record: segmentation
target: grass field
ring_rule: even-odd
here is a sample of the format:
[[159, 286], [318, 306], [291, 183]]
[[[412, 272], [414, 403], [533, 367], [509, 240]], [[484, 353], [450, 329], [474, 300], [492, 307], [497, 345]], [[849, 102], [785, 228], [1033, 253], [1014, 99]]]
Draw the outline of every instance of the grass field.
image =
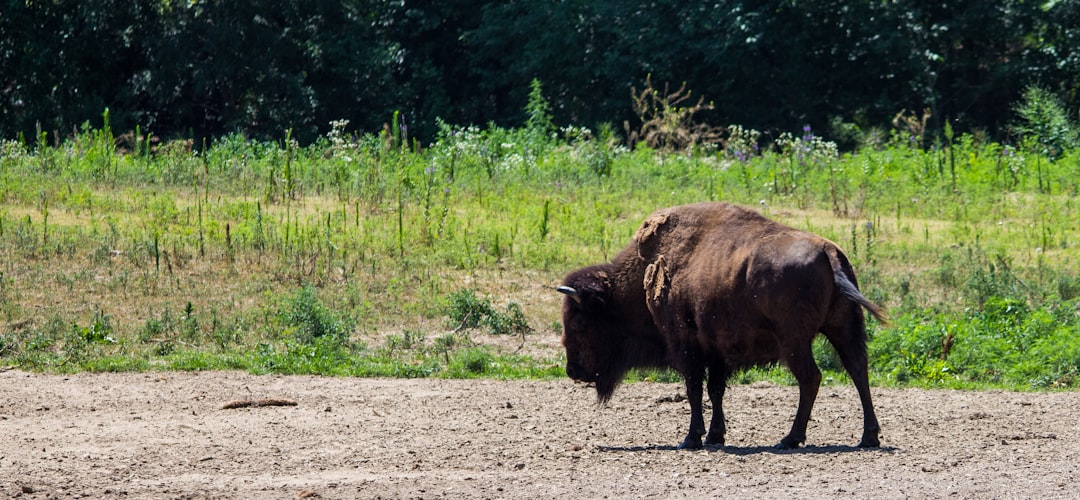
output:
[[[733, 136], [724, 148], [675, 153], [621, 147], [609, 132], [569, 129], [553, 135], [526, 129], [444, 127], [437, 142], [421, 148], [397, 126], [380, 135], [350, 136], [341, 125], [315, 145], [300, 147], [285, 134], [281, 143], [256, 143], [234, 135], [206, 145], [148, 140], [138, 132], [117, 138], [105, 123], [58, 142], [42, 138], [0, 143], [0, 364], [41, 371], [241, 369], [260, 372], [427, 377], [562, 377], [558, 354], [531, 354], [482, 345], [477, 338], [557, 337], [560, 300], [551, 289], [572, 268], [608, 259], [624, 246], [644, 216], [662, 206], [719, 199], [755, 207], [774, 219], [826, 236], [846, 248], [868, 297], [889, 309], [891, 326], [871, 325], [874, 383], [964, 387], [993, 386], [1025, 389], [1080, 386], [1080, 206], [1080, 150], [1054, 159], [967, 135], [923, 149], [898, 137], [845, 155], [807, 129], [802, 137], [782, 137], [762, 152]], [[814, 351], [830, 378], [843, 378], [824, 343]], [[742, 377], [784, 378], [782, 370], [760, 370]]]

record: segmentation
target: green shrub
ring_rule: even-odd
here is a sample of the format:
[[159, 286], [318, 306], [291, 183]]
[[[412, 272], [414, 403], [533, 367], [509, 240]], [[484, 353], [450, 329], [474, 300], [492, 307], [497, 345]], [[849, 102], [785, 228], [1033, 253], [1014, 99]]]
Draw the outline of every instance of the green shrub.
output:
[[317, 340], [328, 339], [338, 343], [347, 341], [355, 326], [355, 322], [350, 318], [338, 314], [330, 310], [318, 300], [315, 287], [305, 286], [295, 292], [287, 302], [283, 311], [281, 320], [287, 331], [298, 341], [302, 344], [310, 344]]
[[489, 373], [494, 367], [495, 358], [490, 351], [482, 347], [470, 347], [456, 351], [444, 372], [444, 376], [451, 378], [475, 378]]
[[1056, 284], [1059, 298], [1064, 301], [1069, 301], [1080, 297], [1080, 277], [1065, 274], [1057, 277]]
[[508, 302], [505, 312], [501, 312], [495, 309], [488, 298], [479, 298], [472, 290], [462, 289], [449, 295], [448, 299], [447, 312], [453, 327], [457, 331], [478, 328], [482, 326], [487, 328], [488, 332], [495, 335], [518, 334], [524, 334], [531, 331], [521, 307], [515, 302]]
[[263, 343], [256, 352], [256, 365], [262, 370], [274, 373], [298, 374], [341, 375], [350, 373], [352, 369], [360, 360], [350, 348], [342, 343], [340, 339], [331, 335], [323, 335], [300, 341], [299, 339], [286, 341], [279, 349]]
[[467, 289], [461, 289], [449, 295], [448, 300], [447, 313], [456, 330], [479, 328], [485, 320], [496, 313], [489, 300], [478, 298], [474, 291]]
[[1021, 120], [1016, 127], [1024, 139], [1033, 145], [1037, 145], [1038, 152], [1054, 159], [1061, 157], [1066, 151], [1080, 145], [1080, 132], [1062, 103], [1056, 96], [1044, 88], [1036, 86], [1029, 86], [1024, 90], [1021, 102], [1015, 106], [1015, 111]]
[[396, 351], [407, 351], [423, 345], [425, 334], [420, 329], [405, 329], [402, 334], [392, 334], [387, 336], [385, 342], [387, 351], [392, 354]]

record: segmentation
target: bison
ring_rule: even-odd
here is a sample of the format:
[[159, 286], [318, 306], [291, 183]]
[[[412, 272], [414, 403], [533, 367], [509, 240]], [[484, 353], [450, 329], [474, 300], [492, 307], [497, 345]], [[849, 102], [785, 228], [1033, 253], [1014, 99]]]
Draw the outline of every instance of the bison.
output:
[[[822, 377], [812, 354], [812, 342], [819, 332], [830, 341], [858, 391], [863, 411], [863, 432], [859, 447], [879, 447], [879, 425], [873, 408], [868, 380], [867, 339], [863, 308], [884, 323], [884, 311], [860, 294], [851, 264], [835, 243], [819, 236], [774, 222], [754, 211], [725, 203], [702, 203], [657, 210], [638, 229], [630, 245], [607, 263], [572, 271], [557, 290], [566, 295], [563, 306], [563, 344], [567, 353], [566, 374], [576, 381], [594, 384], [601, 403], [608, 401], [631, 368], [672, 368], [683, 376], [691, 412], [689, 430], [679, 449], [701, 449], [703, 443], [723, 446], [726, 427], [721, 403], [728, 378], [739, 369], [781, 362], [790, 369], [799, 384], [799, 403], [791, 430], [776, 447], [784, 449], [796, 448], [805, 441], [805, 432]], [[706, 375], [713, 412], [707, 435], [704, 423], [702, 393]]]

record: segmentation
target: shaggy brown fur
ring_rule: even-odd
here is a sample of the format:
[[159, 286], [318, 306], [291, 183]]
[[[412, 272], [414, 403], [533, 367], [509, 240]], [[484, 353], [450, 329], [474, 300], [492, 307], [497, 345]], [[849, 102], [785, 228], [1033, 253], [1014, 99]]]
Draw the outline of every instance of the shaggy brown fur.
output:
[[[609, 263], [580, 269], [569, 274], [558, 291], [567, 295], [563, 308], [563, 343], [567, 353], [567, 375], [576, 380], [595, 383], [600, 401], [608, 400], [629, 369], [637, 367], [671, 367], [683, 375], [691, 408], [690, 429], [680, 448], [701, 448], [703, 434], [707, 444], [723, 445], [725, 430], [722, 402], [726, 381], [733, 372], [752, 366], [780, 362], [788, 366], [799, 383], [800, 399], [793, 426], [778, 446], [791, 449], [802, 443], [822, 376], [812, 356], [812, 340], [822, 332], [834, 347], [860, 394], [864, 420], [861, 447], [879, 447], [879, 429], [869, 390], [863, 307], [881, 321], [886, 320], [882, 311], [859, 293], [854, 272], [842, 251], [830, 240], [776, 223], [751, 210], [722, 203], [704, 203], [663, 209], [647, 217], [631, 243]], [[702, 392], [706, 374], [713, 413], [707, 436], [702, 413]]]

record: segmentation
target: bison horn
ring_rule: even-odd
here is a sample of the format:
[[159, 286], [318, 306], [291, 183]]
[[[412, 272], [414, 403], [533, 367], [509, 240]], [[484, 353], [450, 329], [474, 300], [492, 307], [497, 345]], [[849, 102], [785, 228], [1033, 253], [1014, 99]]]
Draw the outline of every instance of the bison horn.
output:
[[581, 303], [582, 299], [580, 294], [575, 288], [563, 285], [556, 288], [557, 291], [566, 295], [574, 299], [576, 302]]
[[572, 287], [567, 286], [563, 285], [564, 286], [558, 286], [556, 290], [561, 293], [571, 296], [578, 296], [579, 292]]

